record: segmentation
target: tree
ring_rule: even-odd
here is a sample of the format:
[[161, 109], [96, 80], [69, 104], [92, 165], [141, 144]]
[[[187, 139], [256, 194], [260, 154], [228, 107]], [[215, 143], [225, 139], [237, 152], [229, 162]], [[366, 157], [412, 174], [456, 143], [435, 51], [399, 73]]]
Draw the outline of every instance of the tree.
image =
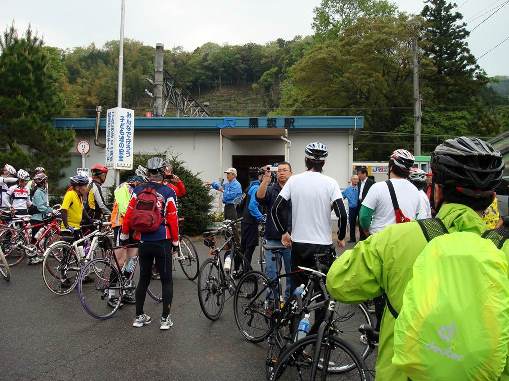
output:
[[32, 169], [41, 165], [46, 168], [53, 183], [62, 176], [61, 169], [66, 167], [70, 162], [70, 150], [74, 141], [74, 132], [54, 129], [52, 117], [59, 114], [64, 106], [61, 86], [64, 72], [62, 58], [59, 52], [43, 46], [43, 41], [34, 35], [29, 26], [24, 37], [19, 37], [13, 25], [4, 32], [4, 33], [0, 40], [0, 141], [3, 149], [0, 153], [0, 162], [7, 162], [18, 168]]
[[474, 98], [487, 83], [487, 78], [485, 74], [477, 64], [475, 58], [471, 53], [466, 39], [469, 35], [461, 13], [454, 11], [456, 4], [452, 4], [444, 0], [426, 0], [422, 15], [426, 21], [423, 39], [424, 55], [432, 61], [434, 70], [423, 77], [423, 81], [429, 85], [433, 92], [433, 98], [425, 100], [427, 104], [446, 105], [466, 105]]
[[320, 5], [314, 9], [313, 27], [316, 35], [322, 39], [333, 39], [338, 37], [344, 29], [350, 27], [361, 17], [366, 17], [395, 16], [397, 13], [397, 6], [386, 0], [322, 0]]

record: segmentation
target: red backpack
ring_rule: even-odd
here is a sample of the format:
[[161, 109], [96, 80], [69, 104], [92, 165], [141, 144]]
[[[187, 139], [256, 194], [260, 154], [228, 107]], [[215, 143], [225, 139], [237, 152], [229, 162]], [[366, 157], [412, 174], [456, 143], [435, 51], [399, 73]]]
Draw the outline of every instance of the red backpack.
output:
[[163, 218], [156, 190], [153, 188], [147, 187], [137, 195], [136, 203], [131, 216], [132, 225], [132, 229], [141, 233], [151, 233], [157, 231], [163, 222]]
[[404, 215], [403, 211], [400, 209], [392, 182], [389, 180], [385, 181], [388, 187], [395, 213], [396, 222], [397, 224], [402, 223], [410, 222], [412, 220], [410, 219]]

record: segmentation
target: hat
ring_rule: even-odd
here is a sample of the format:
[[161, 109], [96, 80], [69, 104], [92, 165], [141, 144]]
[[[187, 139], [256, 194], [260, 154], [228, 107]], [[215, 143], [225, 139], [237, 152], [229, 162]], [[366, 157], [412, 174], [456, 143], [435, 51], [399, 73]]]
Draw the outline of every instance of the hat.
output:
[[223, 172], [225, 173], [234, 174], [232, 175], [237, 176], [237, 170], [234, 168], [229, 168]]

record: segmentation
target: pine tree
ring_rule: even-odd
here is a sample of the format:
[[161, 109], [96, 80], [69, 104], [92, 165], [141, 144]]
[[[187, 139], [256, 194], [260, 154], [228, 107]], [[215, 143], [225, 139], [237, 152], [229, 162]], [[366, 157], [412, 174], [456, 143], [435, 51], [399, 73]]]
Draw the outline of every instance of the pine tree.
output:
[[62, 170], [70, 163], [70, 150], [74, 141], [73, 131], [55, 130], [51, 119], [62, 111], [64, 104], [60, 86], [62, 82], [63, 69], [55, 66], [62, 64], [50, 49], [43, 46], [43, 41], [33, 34], [29, 26], [23, 37], [19, 37], [15, 28], [11, 26], [0, 38], [0, 163], [8, 163], [18, 168], [30, 170], [38, 166], [45, 167], [53, 184], [62, 174]]
[[426, 0], [421, 15], [425, 18], [426, 22], [423, 45], [424, 55], [432, 61], [435, 70], [425, 74], [423, 79], [426, 85], [430, 86], [434, 94], [433, 100], [428, 99], [428, 104], [432, 103], [439, 106], [462, 105], [469, 104], [480, 92], [483, 87], [487, 82], [487, 77], [477, 64], [476, 59], [471, 53], [466, 40], [470, 33], [466, 28], [466, 23], [462, 22], [463, 17], [461, 13], [455, 11], [456, 5], [445, 0]]

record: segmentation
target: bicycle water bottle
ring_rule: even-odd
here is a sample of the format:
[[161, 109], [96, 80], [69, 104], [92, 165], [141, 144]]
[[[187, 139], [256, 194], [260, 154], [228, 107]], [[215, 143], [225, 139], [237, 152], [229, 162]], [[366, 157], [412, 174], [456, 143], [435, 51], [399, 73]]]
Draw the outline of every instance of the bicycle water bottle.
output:
[[294, 296], [298, 297], [303, 295], [305, 290], [305, 286], [306, 285], [302, 284], [294, 290]]
[[82, 257], [83, 259], [85, 255], [83, 246], [77, 246], [77, 251], [78, 259], [80, 259], [81, 261]]
[[38, 230], [34, 237], [34, 240], [37, 242], [42, 235], [43, 231], [44, 233], [44, 228], [43, 230], [42, 228]]
[[230, 271], [231, 267], [231, 256], [229, 255], [225, 258], [224, 265], [224, 270], [228, 272]]
[[125, 271], [129, 273], [130, 273], [134, 270], [135, 264], [135, 262], [133, 258], [130, 258], [127, 263], [125, 267]]
[[305, 314], [304, 318], [299, 322], [298, 329], [296, 336], [296, 341], [303, 339], [310, 331], [310, 319], [309, 321], [310, 314]]

